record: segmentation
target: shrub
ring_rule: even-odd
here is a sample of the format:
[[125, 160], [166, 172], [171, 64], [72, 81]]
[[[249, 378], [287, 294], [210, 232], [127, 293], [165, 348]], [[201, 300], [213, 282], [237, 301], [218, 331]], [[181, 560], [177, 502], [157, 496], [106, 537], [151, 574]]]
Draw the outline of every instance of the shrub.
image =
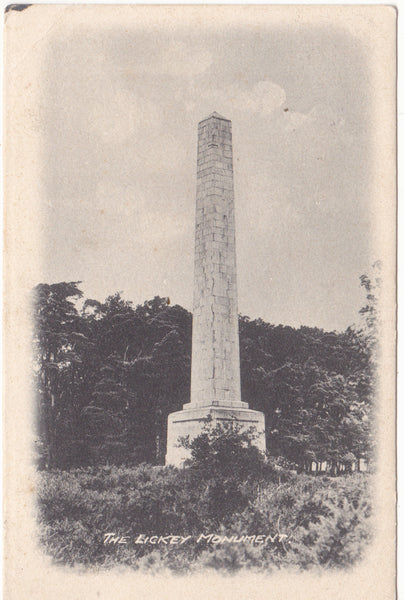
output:
[[232, 515], [245, 509], [259, 488], [260, 482], [278, 479], [279, 473], [269, 462], [261, 451], [254, 444], [254, 438], [258, 435], [253, 427], [244, 432], [236, 421], [214, 425], [208, 421], [203, 428], [202, 433], [191, 441], [187, 438], [183, 439], [182, 444], [191, 451], [191, 456], [186, 462], [187, 472], [191, 485], [199, 490], [201, 515], [214, 526], [225, 524]]
[[[154, 467], [144, 464], [137, 467], [91, 467], [65, 471], [41, 472], [40, 478], [38, 510], [41, 524], [41, 540], [47, 553], [62, 564], [110, 567], [119, 564], [137, 568], [156, 570], [164, 566], [177, 571], [214, 567], [220, 569], [233, 570], [253, 568], [268, 571], [286, 566], [305, 569], [314, 567], [341, 568], [349, 566], [361, 558], [371, 538], [371, 508], [369, 500], [369, 475], [357, 474], [336, 478], [295, 475], [279, 484], [270, 470], [268, 478], [253, 479], [244, 470], [244, 480], [228, 473], [221, 489], [210, 472], [208, 479], [197, 479], [197, 466], [181, 469], [170, 467]], [[277, 540], [264, 546], [245, 544], [215, 546], [195, 543], [195, 537], [202, 533], [248, 535], [286, 533], [286, 540]], [[134, 545], [134, 539], [141, 533], [151, 535], [192, 535], [194, 540], [182, 546], [168, 546]], [[115, 532], [128, 537], [128, 545], [103, 545], [105, 532]], [[232, 481], [241, 496], [230, 497], [221, 504]]]

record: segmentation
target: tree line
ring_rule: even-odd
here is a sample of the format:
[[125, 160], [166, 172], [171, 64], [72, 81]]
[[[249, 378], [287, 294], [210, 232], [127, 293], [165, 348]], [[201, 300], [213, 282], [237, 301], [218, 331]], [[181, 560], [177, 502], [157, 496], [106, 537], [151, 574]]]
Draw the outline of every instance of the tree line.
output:
[[[49, 469], [108, 464], [131, 465], [143, 463], [165, 464], [167, 416], [190, 400], [192, 314], [178, 305], [171, 306], [168, 298], [156, 297], [135, 307], [117, 293], [102, 302], [90, 299], [84, 301], [79, 282], [63, 282], [54, 284], [38, 284], [34, 290], [34, 372], [37, 408], [37, 451], [39, 467]], [[293, 327], [269, 324], [260, 319], [252, 320], [245, 316], [239, 317], [242, 400], [265, 414], [267, 451], [273, 458], [299, 469], [308, 469], [312, 462], [326, 461], [330, 465], [347, 464], [360, 457], [370, 459], [374, 444], [375, 351], [377, 338], [377, 305], [374, 284], [368, 276], [362, 276], [361, 283], [367, 293], [367, 304], [362, 308], [363, 328], [348, 327], [345, 332], [328, 332], [314, 327]]]

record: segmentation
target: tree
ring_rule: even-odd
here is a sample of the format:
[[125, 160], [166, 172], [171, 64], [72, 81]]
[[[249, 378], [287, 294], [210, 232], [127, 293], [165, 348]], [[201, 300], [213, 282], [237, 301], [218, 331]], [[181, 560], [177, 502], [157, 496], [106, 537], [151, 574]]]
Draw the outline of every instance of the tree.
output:
[[236, 420], [228, 422], [213, 424], [208, 417], [200, 434], [191, 440], [188, 435], [180, 441], [184, 447], [191, 451], [191, 456], [185, 463], [192, 484], [199, 489], [204, 498], [203, 505], [207, 518], [211, 519], [213, 524], [223, 523], [223, 519], [228, 518], [235, 512], [244, 510], [256, 491], [260, 481], [276, 477], [270, 464], [266, 460], [265, 455], [254, 445], [253, 441], [257, 434], [254, 427], [244, 431]]
[[362, 339], [365, 343], [371, 354], [371, 360], [374, 365], [377, 361], [380, 317], [379, 311], [380, 295], [382, 281], [381, 276], [382, 265], [381, 261], [376, 261], [372, 266], [372, 275], [369, 276], [365, 274], [360, 277], [361, 285], [365, 290], [367, 303], [359, 311], [362, 317], [362, 327], [359, 332]]
[[[77, 282], [42, 285], [35, 288], [36, 333], [35, 337], [40, 433], [45, 467], [63, 467], [102, 463], [163, 463], [165, 455], [167, 416], [189, 401], [192, 316], [180, 306], [171, 306], [168, 298], [156, 297], [135, 307], [118, 293], [107, 297], [105, 301], [86, 300], [81, 311], [77, 311], [76, 300], [82, 296]], [[272, 457], [283, 458], [300, 468], [311, 468], [311, 462], [327, 461], [332, 464], [347, 462], [352, 455], [367, 457], [373, 445], [375, 380], [377, 357], [377, 278], [362, 276], [361, 281], [367, 293], [367, 305], [362, 309], [363, 325], [361, 331], [350, 327], [344, 332], [326, 332], [318, 328], [275, 326], [258, 319], [240, 318], [241, 397], [254, 409], [263, 411], [266, 419], [266, 443]]]
[[37, 376], [38, 406], [38, 419], [39, 433], [42, 445], [46, 450], [44, 458], [46, 466], [50, 468], [56, 465], [63, 450], [63, 439], [62, 430], [69, 426], [70, 416], [70, 409], [75, 399], [76, 366], [82, 363], [76, 347], [88, 341], [80, 331], [79, 316], [72, 298], [80, 298], [82, 293], [77, 286], [79, 282], [63, 282], [54, 285], [38, 284], [34, 290], [33, 308], [36, 327], [34, 340], [35, 358], [35, 367]]
[[142, 324], [132, 307], [132, 303], [122, 299], [118, 292], [110, 296], [102, 303], [95, 300], [86, 300], [83, 306], [82, 315], [96, 346], [93, 364], [89, 366], [88, 378], [92, 380], [86, 404], [83, 409], [83, 418], [86, 423], [86, 443], [89, 458], [93, 461], [109, 463], [127, 462], [130, 453], [129, 430], [129, 417], [135, 401], [135, 395], [128, 381], [132, 361], [137, 352]]
[[157, 297], [133, 308], [131, 303], [122, 299], [117, 292], [102, 303], [89, 299], [84, 303], [83, 315], [90, 329], [97, 348], [98, 358], [93, 377], [93, 385], [86, 411], [88, 422], [88, 437], [92, 455], [98, 460], [117, 462], [164, 462], [167, 414], [183, 406], [189, 396], [191, 315], [179, 306], [170, 306], [169, 299]]
[[382, 280], [381, 276], [382, 270], [382, 261], [376, 261], [372, 266], [372, 272], [370, 276], [362, 274], [360, 281], [366, 292], [366, 305], [359, 310], [362, 317], [362, 328], [356, 332], [356, 341], [359, 353], [362, 358], [362, 367], [357, 375], [358, 385], [362, 393], [361, 418], [367, 430], [367, 441], [365, 450], [361, 455], [368, 459], [372, 458], [375, 452], [377, 428], [376, 411], [377, 395], [380, 327], [380, 316], [379, 309]]
[[240, 320], [240, 345], [242, 396], [252, 408], [263, 411], [266, 419], [267, 448], [273, 457], [283, 457], [300, 468], [311, 469], [312, 462], [325, 462], [334, 469], [339, 469], [338, 465], [347, 463], [350, 456], [367, 457], [371, 446], [372, 424], [370, 417], [373, 377], [370, 367], [370, 351], [368, 338], [349, 327], [345, 332], [325, 332], [317, 328], [302, 327], [298, 329], [280, 326], [275, 327], [260, 320], [252, 321], [243, 316]]

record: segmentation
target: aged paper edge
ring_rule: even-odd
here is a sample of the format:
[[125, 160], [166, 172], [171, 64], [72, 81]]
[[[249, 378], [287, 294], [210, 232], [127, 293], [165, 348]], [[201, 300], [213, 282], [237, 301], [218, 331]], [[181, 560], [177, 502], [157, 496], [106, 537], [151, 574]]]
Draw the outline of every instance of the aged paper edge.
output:
[[51, 598], [57, 595], [67, 599], [83, 595], [89, 598], [127, 597], [131, 593], [151, 597], [158, 594], [165, 598], [177, 597], [186, 591], [197, 597], [221, 597], [232, 594], [255, 598], [347, 598], [391, 598], [394, 592], [395, 554], [395, 274], [396, 263], [395, 196], [396, 191], [395, 156], [395, 42], [394, 37], [396, 12], [393, 7], [315, 7], [311, 6], [269, 7], [260, 6], [192, 7], [170, 6], [158, 10], [154, 7], [117, 6], [103, 7], [105, 22], [120, 21], [136, 12], [136, 17], [146, 28], [156, 19], [173, 28], [179, 19], [184, 26], [197, 26], [201, 19], [215, 21], [216, 25], [245, 23], [253, 25], [269, 18], [311, 20], [340, 23], [370, 37], [373, 43], [372, 58], [373, 77], [376, 83], [374, 103], [380, 107], [372, 126], [378, 147], [378, 167], [374, 174], [374, 184], [380, 191], [380, 204], [374, 208], [377, 242], [386, 270], [383, 304], [384, 324], [382, 338], [383, 353], [381, 395], [384, 399], [379, 424], [381, 469], [377, 477], [378, 536], [366, 561], [350, 573], [316, 575], [283, 573], [269, 578], [251, 573], [230, 578], [212, 574], [182, 579], [168, 574], [150, 577], [126, 572], [87, 574], [56, 568], [42, 556], [35, 544], [34, 500], [35, 484], [30, 445], [33, 436], [28, 373], [21, 373], [21, 364], [29, 364], [31, 324], [28, 309], [28, 293], [39, 279], [42, 248], [38, 193], [38, 176], [41, 160], [41, 148], [36, 145], [35, 135], [37, 123], [28, 109], [35, 104], [36, 98], [22, 94], [28, 72], [38, 85], [37, 70], [30, 68], [32, 50], [40, 44], [57, 21], [74, 17], [80, 19], [96, 18], [100, 7], [88, 5], [37, 5], [28, 11], [11, 15], [6, 24], [5, 87], [5, 174], [4, 183], [5, 203], [4, 262], [5, 284], [4, 327], [5, 354], [4, 367], [5, 488], [4, 497], [6, 523], [5, 540], [6, 598]]

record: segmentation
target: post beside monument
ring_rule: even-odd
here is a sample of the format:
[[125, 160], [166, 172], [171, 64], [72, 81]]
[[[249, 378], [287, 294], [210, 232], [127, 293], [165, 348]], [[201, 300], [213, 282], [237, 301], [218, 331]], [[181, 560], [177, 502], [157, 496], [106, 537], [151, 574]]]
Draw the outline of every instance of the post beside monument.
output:
[[208, 416], [213, 424], [235, 420], [244, 430], [254, 425], [259, 435], [253, 443], [265, 451], [265, 418], [262, 412], [249, 409], [247, 403], [241, 399], [235, 237], [232, 141], [231, 122], [215, 112], [199, 123], [198, 132], [196, 216], [191, 378], [191, 394], [190, 403], [184, 405], [184, 409], [168, 415], [167, 449], [166, 464], [180, 465], [188, 455], [187, 450], [178, 446], [178, 438], [189, 435], [191, 439], [200, 433]]

